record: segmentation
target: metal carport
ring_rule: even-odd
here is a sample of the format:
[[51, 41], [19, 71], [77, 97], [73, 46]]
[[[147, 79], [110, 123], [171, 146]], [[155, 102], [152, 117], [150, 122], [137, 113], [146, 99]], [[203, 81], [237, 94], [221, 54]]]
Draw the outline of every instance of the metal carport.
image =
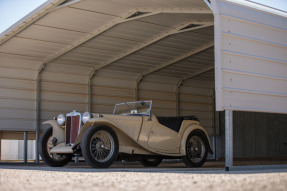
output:
[[[88, 110], [93, 112], [110, 113], [115, 103], [141, 99], [152, 99], [154, 103], [153, 113], [158, 116], [170, 116], [194, 114], [198, 116], [211, 135], [217, 116], [214, 107], [214, 88], [216, 92], [216, 111], [227, 110], [227, 119], [232, 118], [232, 110], [261, 111], [287, 113], [286, 84], [287, 75], [286, 40], [287, 23], [286, 13], [245, 1], [224, 0], [220, 1], [189, 0], [181, 1], [130, 1], [58, 0], [50, 0], [0, 35], [1, 94], [0, 107], [0, 130], [5, 131], [36, 131], [39, 137], [40, 122], [49, 119], [60, 113], [65, 113], [75, 109], [81, 112]], [[232, 123], [226, 127], [227, 149], [227, 167], [232, 166]], [[215, 84], [214, 81], [214, 61], [215, 63]], [[263, 82], [269, 86], [260, 86]]]

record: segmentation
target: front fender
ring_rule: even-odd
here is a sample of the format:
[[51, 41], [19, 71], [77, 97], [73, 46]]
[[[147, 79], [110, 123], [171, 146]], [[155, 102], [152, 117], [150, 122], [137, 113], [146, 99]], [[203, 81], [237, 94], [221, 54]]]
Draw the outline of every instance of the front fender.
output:
[[47, 124], [51, 125], [53, 129], [52, 133], [52, 137], [56, 137], [57, 139], [57, 144], [65, 141], [65, 129], [58, 125], [57, 121], [55, 120], [51, 120], [43, 122], [43, 124]]
[[84, 134], [87, 130], [90, 127], [96, 124], [97, 125], [102, 126], [100, 125], [105, 125], [113, 127], [117, 126], [113, 123], [113, 122], [107, 119], [103, 118], [92, 118], [84, 124], [81, 128], [79, 134], [76, 139], [74, 143], [74, 145], [77, 145], [82, 142], [82, 137], [83, 139]]
[[186, 141], [189, 135], [192, 131], [199, 131], [205, 138], [208, 143], [209, 148], [208, 149], [209, 153], [213, 154], [213, 150], [212, 152], [210, 141], [207, 133], [203, 127], [197, 124], [192, 124], [188, 126], [185, 130], [182, 136], [180, 144], [180, 154], [182, 155], [186, 155], [186, 146], [185, 148]]
[[131, 154], [135, 153], [138, 154], [147, 154], [151, 155], [154, 154], [143, 147], [136, 142], [130, 137], [118, 128], [117, 129], [116, 125], [109, 120], [90, 120], [82, 127], [80, 132], [74, 143], [74, 148], [81, 143], [84, 135], [86, 131], [90, 128], [95, 128], [103, 126], [106, 126], [112, 129], [116, 133], [119, 143], [119, 152], [121, 152]]

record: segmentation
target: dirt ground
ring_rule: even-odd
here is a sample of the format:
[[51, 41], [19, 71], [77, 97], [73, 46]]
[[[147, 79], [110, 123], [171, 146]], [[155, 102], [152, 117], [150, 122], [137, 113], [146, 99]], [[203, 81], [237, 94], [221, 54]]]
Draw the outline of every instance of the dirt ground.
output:
[[71, 165], [66, 167], [54, 168], [42, 165], [41, 166], [7, 165], [0, 165], [0, 191], [19, 191], [23, 190], [36, 191], [52, 191], [71, 190], [76, 191], [80, 190], [113, 191], [166, 191], [189, 190], [203, 190], [207, 191], [226, 190], [230, 191], [235, 190], [248, 190], [252, 191], [261, 190], [268, 190], [273, 191], [278, 190], [287, 191], [287, 167], [271, 169], [264, 169], [258, 168], [255, 170], [238, 170], [226, 172], [223, 168], [213, 167], [208, 166], [203, 168], [185, 168], [181, 166], [177, 167], [172, 166], [162, 166], [159, 168], [143, 168], [136, 165], [131, 166], [119, 165], [115, 165], [107, 169], [94, 169], [84, 165]]

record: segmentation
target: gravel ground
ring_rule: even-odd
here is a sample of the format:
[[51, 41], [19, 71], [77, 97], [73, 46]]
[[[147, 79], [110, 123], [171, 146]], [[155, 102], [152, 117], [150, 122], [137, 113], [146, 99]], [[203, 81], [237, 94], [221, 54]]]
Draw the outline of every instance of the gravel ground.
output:
[[79, 190], [116, 191], [156, 191], [196, 190], [214, 191], [219, 190], [226, 190], [230, 191], [235, 190], [248, 190], [252, 191], [261, 190], [268, 190], [273, 191], [278, 190], [287, 191], [287, 168], [268, 170], [264, 169], [237, 171], [226, 172], [221, 168], [203, 168], [199, 169], [181, 168], [131, 168], [122, 166], [105, 169], [96, 169], [78, 166], [70, 167], [55, 168], [44, 166], [12, 166], [0, 165], [0, 191], [19, 191], [23, 190], [36, 191], [50, 191], [71, 190], [75, 191]]

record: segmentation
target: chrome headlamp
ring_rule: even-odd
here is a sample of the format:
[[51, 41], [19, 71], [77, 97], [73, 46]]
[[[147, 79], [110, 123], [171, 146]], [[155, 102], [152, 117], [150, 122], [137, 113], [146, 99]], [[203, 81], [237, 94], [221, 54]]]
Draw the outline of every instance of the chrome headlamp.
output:
[[88, 112], [84, 112], [86, 113], [83, 113], [82, 117], [82, 121], [84, 124], [89, 120], [91, 119], [91, 114]]
[[58, 125], [63, 126], [65, 123], [66, 119], [64, 114], [59, 114], [57, 118], [57, 121]]

